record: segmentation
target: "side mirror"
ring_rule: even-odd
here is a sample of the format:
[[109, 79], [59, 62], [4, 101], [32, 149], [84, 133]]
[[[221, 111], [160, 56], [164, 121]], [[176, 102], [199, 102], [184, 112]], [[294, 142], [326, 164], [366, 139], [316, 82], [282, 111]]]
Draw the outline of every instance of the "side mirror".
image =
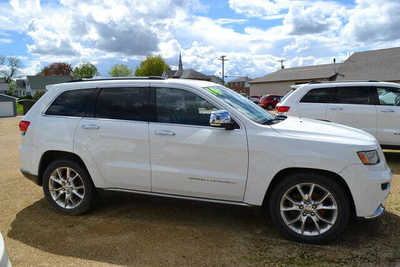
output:
[[234, 129], [234, 124], [232, 120], [229, 112], [225, 110], [219, 110], [211, 112], [210, 117], [210, 126], [220, 128], [224, 128], [228, 130], [230, 130]]

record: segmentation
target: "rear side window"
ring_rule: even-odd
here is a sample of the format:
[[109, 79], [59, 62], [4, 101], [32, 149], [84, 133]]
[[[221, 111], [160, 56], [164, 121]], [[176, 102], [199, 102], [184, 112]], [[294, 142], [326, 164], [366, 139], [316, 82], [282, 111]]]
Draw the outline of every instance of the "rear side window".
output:
[[300, 102], [305, 103], [335, 103], [336, 95], [336, 88], [320, 88], [318, 89], [313, 89], [308, 92], [301, 100]]
[[135, 88], [110, 88], [102, 89], [100, 93], [97, 101], [96, 110], [96, 117], [100, 118], [115, 119], [126, 120], [145, 121], [149, 121], [152, 113], [149, 103], [149, 88], [133, 87]]
[[346, 104], [371, 104], [370, 95], [370, 87], [338, 87], [337, 90], [337, 102], [335, 103]]
[[165, 88], [156, 88], [156, 99], [157, 121], [164, 123], [172, 123], [205, 126], [209, 126], [209, 121], [211, 112], [217, 110], [217, 108], [202, 98], [193, 93], [181, 89]]
[[48, 115], [69, 116], [76, 117], [88, 117], [93, 116], [93, 112], [95, 101], [96, 96], [98, 91], [97, 89], [84, 89], [80, 90], [73, 90], [64, 92], [56, 98], [54, 102], [50, 106], [47, 110], [45, 114]]

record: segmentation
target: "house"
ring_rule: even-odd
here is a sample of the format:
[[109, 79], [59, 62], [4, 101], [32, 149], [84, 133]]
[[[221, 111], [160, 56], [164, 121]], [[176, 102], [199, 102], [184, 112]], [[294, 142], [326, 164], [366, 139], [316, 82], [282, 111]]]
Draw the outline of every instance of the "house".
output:
[[170, 78], [190, 79], [199, 80], [211, 81], [211, 77], [202, 73], [199, 72], [192, 69], [183, 69], [182, 58], [180, 53], [179, 59], [179, 63], [178, 70], [165, 70], [162, 75], [163, 77]]
[[250, 83], [250, 91], [252, 95], [276, 94], [280, 95], [284, 95], [292, 85], [310, 82], [311, 81], [333, 81], [372, 80], [392, 82], [400, 82], [400, 47], [360, 52], [353, 53], [344, 63], [298, 67], [282, 69], [259, 78], [254, 79]]
[[16, 90], [17, 94], [21, 96], [28, 95], [34, 96], [37, 93], [42, 91], [46, 91], [46, 86], [48, 85], [66, 82], [71, 81], [73, 78], [70, 76], [45, 76], [37, 75], [35, 76], [27, 76], [26, 78], [22, 79], [17, 79], [16, 81], [17, 85], [17, 89]]
[[[250, 81], [252, 80], [248, 77], [239, 77], [229, 82], [228, 83], [228, 87], [234, 90], [239, 93], [244, 93], [248, 95], [250, 95], [250, 90], [249, 92], [250, 87], [249, 82]], [[254, 95], [253, 93], [252, 95]]]
[[215, 75], [210, 75], [207, 77], [209, 77], [211, 82], [217, 83], [223, 85], [224, 85], [224, 81], [219, 77]]
[[284, 68], [259, 78], [257, 78], [249, 82], [250, 84], [250, 95], [257, 95], [261, 96], [266, 94], [283, 95], [289, 90], [292, 85], [305, 83], [316, 80], [321, 81], [330, 81], [335, 80], [338, 75], [339, 68], [343, 64], [329, 64], [310, 66], [299, 67], [289, 68]]
[[354, 53], [347, 59], [339, 70], [340, 75], [338, 76], [336, 80], [374, 80], [400, 83], [400, 46], [395, 48], [367, 51]]
[[0, 78], [0, 94], [6, 94], [6, 93], [9, 89], [9, 85], [4, 78]]

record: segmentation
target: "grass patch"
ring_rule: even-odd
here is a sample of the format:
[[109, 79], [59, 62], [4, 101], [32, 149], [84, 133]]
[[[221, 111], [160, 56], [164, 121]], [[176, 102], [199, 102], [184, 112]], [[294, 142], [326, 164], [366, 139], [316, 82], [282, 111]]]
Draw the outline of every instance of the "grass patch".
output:
[[17, 103], [16, 105], [17, 115], [23, 115], [23, 106], [21, 104]]

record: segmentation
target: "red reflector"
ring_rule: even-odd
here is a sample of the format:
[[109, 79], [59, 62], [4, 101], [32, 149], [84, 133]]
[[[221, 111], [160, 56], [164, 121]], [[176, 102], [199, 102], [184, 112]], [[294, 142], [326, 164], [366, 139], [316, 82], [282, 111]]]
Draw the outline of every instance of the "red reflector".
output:
[[20, 121], [19, 126], [20, 131], [25, 133], [27, 131], [30, 124], [30, 122], [28, 121]]
[[289, 106], [277, 106], [276, 108], [278, 112], [288, 112], [290, 108]]

